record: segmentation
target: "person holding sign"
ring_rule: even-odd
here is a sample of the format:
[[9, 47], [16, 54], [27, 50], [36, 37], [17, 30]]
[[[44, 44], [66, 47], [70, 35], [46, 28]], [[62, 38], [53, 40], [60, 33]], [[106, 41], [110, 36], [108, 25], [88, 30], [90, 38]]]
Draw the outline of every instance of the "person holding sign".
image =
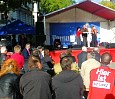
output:
[[89, 90], [88, 99], [115, 99], [115, 70], [113, 69], [111, 69], [107, 66], [109, 65], [111, 60], [112, 60], [112, 57], [109, 53], [105, 52], [107, 53], [103, 53], [101, 57], [101, 65], [103, 65], [98, 68], [94, 69], [90, 72], [90, 85], [89, 89], [90, 88]]

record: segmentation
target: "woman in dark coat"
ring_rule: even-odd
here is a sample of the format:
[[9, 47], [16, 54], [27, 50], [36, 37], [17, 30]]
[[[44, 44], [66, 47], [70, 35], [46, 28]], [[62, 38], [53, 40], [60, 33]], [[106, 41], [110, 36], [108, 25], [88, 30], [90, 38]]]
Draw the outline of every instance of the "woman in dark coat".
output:
[[39, 56], [38, 52], [33, 50], [33, 51], [28, 61], [29, 72], [26, 73], [21, 77], [20, 82], [20, 90], [23, 96], [23, 99], [51, 99], [51, 96], [50, 87], [49, 87], [51, 79], [49, 74], [45, 72], [41, 71], [42, 67]]
[[5, 61], [4, 62], [2, 65], [0, 73], [0, 99], [22, 99], [22, 95], [20, 94], [19, 85], [19, 72], [20, 74], [18, 67], [18, 65], [15, 60], [11, 59], [9, 59]]

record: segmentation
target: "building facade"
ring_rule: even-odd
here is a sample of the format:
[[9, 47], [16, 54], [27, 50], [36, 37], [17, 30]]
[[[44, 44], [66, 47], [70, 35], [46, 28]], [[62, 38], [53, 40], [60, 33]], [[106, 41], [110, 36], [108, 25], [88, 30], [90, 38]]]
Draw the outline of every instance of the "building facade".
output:
[[4, 13], [0, 13], [0, 27], [5, 26], [3, 25], [10, 24], [12, 22], [16, 20], [20, 20], [29, 25], [35, 26], [34, 25], [34, 20], [32, 12], [33, 14], [33, 4], [28, 4], [27, 7], [23, 6], [19, 8], [14, 11], [9, 11], [9, 14], [8, 12], [7, 19]]

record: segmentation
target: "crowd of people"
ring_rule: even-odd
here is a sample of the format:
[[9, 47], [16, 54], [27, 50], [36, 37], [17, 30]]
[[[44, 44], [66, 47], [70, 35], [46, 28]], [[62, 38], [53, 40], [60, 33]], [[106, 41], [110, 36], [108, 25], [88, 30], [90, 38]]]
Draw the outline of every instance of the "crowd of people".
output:
[[81, 53], [79, 53], [77, 57], [78, 61], [77, 63], [76, 58], [72, 55], [72, 50], [67, 48], [65, 52], [60, 53], [60, 59], [59, 63], [55, 63], [55, 60], [50, 56], [50, 52], [49, 49], [39, 46], [36, 48], [32, 48], [31, 50], [31, 46], [28, 42], [23, 50], [20, 45], [15, 45], [14, 47], [14, 51], [11, 55], [7, 55], [7, 50], [6, 46], [1, 46], [0, 51], [0, 99], [115, 99], [115, 71], [111, 66], [112, 57], [110, 53], [106, 52], [101, 55], [100, 56], [98, 47], [95, 47], [90, 51], [87, 50], [87, 47], [83, 46], [82, 49]]

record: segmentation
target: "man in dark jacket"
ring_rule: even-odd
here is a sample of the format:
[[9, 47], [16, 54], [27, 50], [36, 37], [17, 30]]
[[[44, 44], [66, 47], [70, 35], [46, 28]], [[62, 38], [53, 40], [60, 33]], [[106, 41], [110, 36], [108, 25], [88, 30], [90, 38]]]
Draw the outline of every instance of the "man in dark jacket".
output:
[[49, 85], [50, 85], [51, 78], [49, 74], [45, 72], [41, 71], [42, 67], [39, 56], [38, 52], [35, 51], [33, 54], [33, 51], [30, 57], [29, 56], [28, 65], [29, 71], [22, 76], [20, 80], [20, 90], [23, 96], [23, 99], [51, 99], [51, 94]]
[[30, 55], [30, 44], [28, 42], [25, 46], [25, 47], [22, 52], [22, 54], [24, 58], [24, 59], [28, 59]]
[[23, 58], [24, 56], [24, 61], [23, 72], [27, 72], [28, 70], [28, 59], [30, 55], [30, 44], [28, 42], [25, 46], [25, 47], [22, 52]]
[[72, 62], [73, 62], [71, 57], [70, 56], [66, 56], [62, 58], [60, 62], [62, 69], [62, 73], [61, 71], [58, 75], [54, 76], [53, 80], [52, 81], [52, 87], [55, 93], [56, 97], [56, 99], [81, 99], [83, 92], [83, 82], [81, 77], [79, 73], [75, 73], [77, 72], [71, 70], [71, 66]]
[[99, 62], [100, 62], [101, 56], [99, 53], [99, 48], [98, 47], [94, 47], [93, 51], [95, 52], [95, 59]]
[[81, 70], [81, 64], [85, 61], [87, 60], [87, 47], [83, 46], [82, 48], [82, 52], [80, 54], [79, 53], [77, 57], [78, 59], [78, 66]]

